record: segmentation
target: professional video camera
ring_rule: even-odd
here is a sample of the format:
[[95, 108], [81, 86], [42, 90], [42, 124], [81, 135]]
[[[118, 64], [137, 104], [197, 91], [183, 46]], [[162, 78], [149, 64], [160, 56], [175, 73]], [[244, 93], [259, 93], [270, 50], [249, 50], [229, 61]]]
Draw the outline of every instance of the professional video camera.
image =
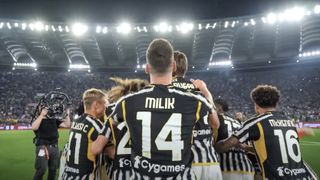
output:
[[47, 118], [52, 119], [56, 119], [62, 121], [64, 120], [67, 115], [67, 110], [68, 108], [71, 104], [69, 97], [64, 93], [55, 91], [52, 91], [42, 97], [39, 102], [34, 113], [32, 121], [40, 115], [41, 111], [45, 108], [47, 108], [48, 109]]

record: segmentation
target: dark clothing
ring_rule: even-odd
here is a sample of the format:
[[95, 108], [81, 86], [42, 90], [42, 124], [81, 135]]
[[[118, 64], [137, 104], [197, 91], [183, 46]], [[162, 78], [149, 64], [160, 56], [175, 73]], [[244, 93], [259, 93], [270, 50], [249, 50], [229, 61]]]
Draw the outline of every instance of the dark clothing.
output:
[[34, 180], [41, 180], [47, 169], [49, 170], [48, 175], [48, 180], [54, 180], [59, 163], [59, 158], [58, 139], [59, 138], [58, 131], [59, 125], [63, 122], [55, 119], [43, 119], [38, 129], [39, 130], [34, 131], [35, 135], [36, 153], [35, 165], [36, 171], [34, 176]]
[[59, 151], [58, 146], [36, 146], [36, 153], [35, 166], [36, 172], [34, 176], [34, 180], [42, 180], [42, 178], [48, 168], [48, 180], [54, 180], [56, 175], [56, 172], [58, 168], [59, 162]]
[[36, 135], [36, 142], [35, 142], [37, 146], [40, 145], [46, 145], [57, 144], [58, 142], [59, 134], [58, 136], [58, 131], [59, 125], [63, 122], [58, 120], [52, 119], [43, 119], [38, 129], [39, 130], [34, 131]]

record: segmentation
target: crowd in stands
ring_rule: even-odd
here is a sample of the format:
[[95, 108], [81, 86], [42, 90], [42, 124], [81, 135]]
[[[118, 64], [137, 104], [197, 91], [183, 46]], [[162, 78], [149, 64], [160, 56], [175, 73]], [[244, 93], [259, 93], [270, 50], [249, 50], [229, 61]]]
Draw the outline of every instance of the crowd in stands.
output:
[[[254, 109], [253, 104], [250, 99], [250, 91], [259, 84], [269, 84], [277, 86], [281, 91], [282, 96], [279, 106], [280, 111], [287, 117], [300, 121], [320, 121], [320, 68], [312, 67], [314, 68], [289, 68], [253, 71], [230, 71], [208, 72], [193, 72], [187, 74], [187, 78], [198, 78], [204, 80], [216, 98], [220, 97], [226, 100], [230, 106], [230, 113], [234, 115], [235, 112], [243, 112], [248, 117], [254, 116]], [[57, 90], [68, 94], [72, 102], [72, 110], [76, 109], [81, 100], [82, 94], [86, 89], [94, 87], [95, 88], [108, 89], [113, 85], [108, 78], [114, 76], [133, 78], [132, 77], [146, 78], [147, 76], [141, 73], [110, 73], [62, 72], [40, 72], [28, 70], [30, 71], [6, 71], [0, 72], [0, 123], [14, 124], [18, 122], [23, 123], [30, 123], [32, 114], [34, 110], [34, 106], [38, 103], [40, 96], [53, 90]]]

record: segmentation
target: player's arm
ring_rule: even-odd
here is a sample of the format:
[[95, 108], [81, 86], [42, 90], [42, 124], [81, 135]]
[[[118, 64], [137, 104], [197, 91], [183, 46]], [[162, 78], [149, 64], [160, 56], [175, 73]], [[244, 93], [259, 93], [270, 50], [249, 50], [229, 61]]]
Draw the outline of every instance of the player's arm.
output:
[[211, 112], [208, 116], [208, 121], [212, 129], [218, 129], [220, 125], [219, 119], [214, 107], [215, 107], [213, 101], [213, 97], [209, 90], [208, 89], [204, 81], [198, 79], [196, 80], [191, 80], [195, 87], [200, 90], [200, 91], [203, 95], [209, 102], [212, 106]]
[[32, 130], [37, 131], [42, 121], [46, 116], [48, 112], [49, 111], [45, 108], [43, 109], [42, 110], [40, 114], [36, 119], [36, 120], [32, 122], [32, 128], [31, 126]]
[[67, 109], [67, 114], [64, 120], [59, 126], [59, 127], [64, 128], [70, 128], [71, 126], [70, 111], [70, 109]]
[[229, 149], [233, 147], [238, 146], [240, 142], [239, 141], [235, 136], [230, 136], [227, 140], [223, 141], [219, 141], [215, 146], [215, 148], [216, 152], [221, 153], [228, 151]]
[[92, 154], [95, 155], [99, 154], [101, 153], [108, 142], [109, 141], [108, 138], [103, 135], [99, 135], [97, 139], [93, 142], [91, 149]]

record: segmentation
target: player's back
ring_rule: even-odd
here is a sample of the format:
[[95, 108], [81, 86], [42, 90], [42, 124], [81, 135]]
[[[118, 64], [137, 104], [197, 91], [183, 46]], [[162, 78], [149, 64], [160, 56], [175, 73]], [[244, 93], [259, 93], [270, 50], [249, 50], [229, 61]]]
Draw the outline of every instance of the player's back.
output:
[[96, 139], [99, 133], [101, 132], [102, 126], [101, 122], [91, 117], [87, 114], [83, 114], [83, 115], [73, 121], [70, 130], [67, 156], [66, 165], [64, 172], [62, 176], [63, 179], [71, 178], [72, 177], [76, 179], [78, 178], [82, 179], [83, 178], [94, 178], [96, 175], [95, 170], [99, 160], [97, 157], [92, 154], [91, 150], [91, 146], [92, 142]]
[[257, 123], [253, 130], [249, 133], [256, 133], [260, 135], [254, 142], [254, 144], [261, 167], [262, 165], [263, 177], [270, 179], [302, 179], [308, 177], [307, 170], [303, 163], [300, 148], [296, 127], [293, 121], [282, 117], [279, 112], [268, 112], [263, 115], [248, 121], [244, 124], [244, 128], [245, 126], [251, 123]]
[[[116, 109], [118, 118], [126, 120], [131, 137], [132, 163], [134, 171], [133, 177], [137, 178], [140, 176], [144, 176], [153, 178], [158, 177], [175, 177], [184, 172], [188, 179], [193, 179], [190, 169], [192, 159], [191, 154], [191, 148], [192, 130], [197, 120], [202, 119], [205, 114], [211, 109], [211, 105], [201, 96], [181, 91], [169, 86], [159, 85], [153, 85], [137, 93], [125, 97], [119, 101]], [[119, 106], [121, 106], [121, 112], [117, 111]]]

